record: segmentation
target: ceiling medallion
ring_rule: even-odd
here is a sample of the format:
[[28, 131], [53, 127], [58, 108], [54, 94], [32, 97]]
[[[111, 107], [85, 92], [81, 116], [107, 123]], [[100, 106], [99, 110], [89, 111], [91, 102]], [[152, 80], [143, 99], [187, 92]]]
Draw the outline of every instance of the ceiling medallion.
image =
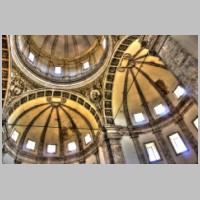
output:
[[95, 102], [100, 102], [101, 98], [101, 94], [99, 90], [95, 89], [94, 89], [90, 91], [90, 98], [92, 102], [97, 103]]

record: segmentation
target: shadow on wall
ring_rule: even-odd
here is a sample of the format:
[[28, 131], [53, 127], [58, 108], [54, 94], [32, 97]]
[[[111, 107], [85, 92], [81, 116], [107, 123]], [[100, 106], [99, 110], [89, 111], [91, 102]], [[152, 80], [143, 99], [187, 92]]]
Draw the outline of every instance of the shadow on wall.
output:
[[171, 35], [172, 38], [176, 41], [190, 54], [196, 59], [198, 60], [198, 35]]

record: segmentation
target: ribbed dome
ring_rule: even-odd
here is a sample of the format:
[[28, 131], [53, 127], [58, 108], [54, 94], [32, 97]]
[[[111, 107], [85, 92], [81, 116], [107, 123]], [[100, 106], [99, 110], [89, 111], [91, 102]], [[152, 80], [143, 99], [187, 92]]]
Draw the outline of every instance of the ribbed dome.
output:
[[49, 87], [55, 86], [56, 87], [63, 85], [70, 87], [75, 87], [76, 84], [81, 82], [81, 84], [89, 82], [93, 79], [98, 76], [105, 70], [106, 64], [109, 60], [109, 53], [111, 50], [111, 39], [109, 39], [109, 36], [81, 35], [32, 35], [28, 36], [24, 35], [17, 36], [11, 36], [11, 42], [13, 42], [12, 49], [13, 57], [16, 63], [22, 63], [18, 66], [24, 71], [28, 71], [29, 77], [41, 84], [48, 84], [49, 82]]
[[[114, 86], [112, 92], [112, 105], [113, 111], [112, 115], [107, 109], [105, 113], [108, 117], [113, 116], [114, 120], [117, 125], [124, 126], [130, 125], [142, 127], [151, 125], [156, 123], [160, 118], [166, 117], [175, 110], [175, 108], [178, 104], [180, 99], [175, 96], [174, 91], [180, 84], [172, 73], [168, 70], [164, 64], [159, 58], [152, 54], [139, 43], [136, 39], [129, 47], [125, 52], [121, 60], [118, 65], [113, 83]], [[155, 106], [162, 111], [160, 114], [156, 113]], [[137, 122], [135, 114], [139, 114], [141, 118]], [[106, 109], [110, 106], [109, 102], [106, 102]], [[109, 81], [112, 81], [112, 75], [111, 74], [109, 78], [108, 76]], [[182, 99], [188, 93], [184, 93]], [[124, 66], [129, 67], [124, 69]], [[131, 58], [130, 63], [128, 60]], [[109, 96], [105, 98], [109, 99]]]
[[[90, 112], [86, 109], [70, 100], [66, 100], [65, 98], [51, 97], [43, 97], [25, 103], [15, 110], [9, 118], [8, 123], [11, 130], [10, 141], [17, 153], [16, 157], [20, 158], [29, 162], [45, 162], [50, 158], [57, 162], [61, 159], [64, 162], [67, 158], [69, 162], [74, 162], [78, 160], [73, 160], [73, 155], [79, 156], [84, 154], [86, 156], [87, 152], [95, 147], [95, 143], [97, 130], [97, 125]], [[48, 145], [55, 145], [55, 153], [48, 153]], [[34, 149], [29, 149], [27, 146], [30, 141], [35, 144]], [[13, 133], [18, 135], [16, 141], [12, 139]], [[71, 150], [68, 148], [71, 143], [75, 149]]]
[[50, 36], [26, 36], [25, 39], [30, 42], [31, 46], [31, 48], [35, 48], [39, 53], [50, 57], [60, 59], [73, 60], [79, 58], [81, 58], [90, 53], [91, 53], [101, 40], [101, 36], [73, 35], [56, 35]]

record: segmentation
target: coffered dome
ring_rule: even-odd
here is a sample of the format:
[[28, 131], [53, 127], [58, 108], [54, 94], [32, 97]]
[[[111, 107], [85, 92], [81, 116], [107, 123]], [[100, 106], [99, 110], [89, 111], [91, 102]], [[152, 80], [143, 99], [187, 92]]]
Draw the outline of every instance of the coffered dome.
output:
[[24, 73], [25, 71], [27, 75], [35, 81], [42, 85], [47, 85], [50, 87], [54, 87], [58, 88], [59, 86], [63, 88], [67, 86], [73, 88], [92, 81], [103, 72], [109, 60], [109, 56], [111, 48], [111, 40], [109, 36], [93, 35], [23, 35], [11, 36], [12, 48], [12, 54], [15, 62], [20, 64], [18, 65]]

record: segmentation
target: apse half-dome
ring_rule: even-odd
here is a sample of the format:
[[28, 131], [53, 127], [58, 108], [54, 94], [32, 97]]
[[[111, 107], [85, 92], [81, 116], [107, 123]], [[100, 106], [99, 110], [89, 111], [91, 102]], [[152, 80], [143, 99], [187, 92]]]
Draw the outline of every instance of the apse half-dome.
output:
[[[7, 149], [8, 147], [11, 151], [13, 157], [17, 160], [27, 163], [75, 163], [88, 158], [94, 151], [95, 153], [97, 147], [96, 142], [98, 135], [98, 124], [92, 113], [84, 106], [64, 97], [46, 96], [27, 101], [27, 102], [20, 101], [21, 105], [17, 109], [14, 104], [14, 109], [7, 120], [7, 127], [9, 132]], [[35, 95], [30, 93], [29, 97]]]
[[35, 81], [43, 85], [48, 85], [52, 87], [67, 86], [72, 88], [78, 86], [85, 84], [93, 80], [103, 72], [109, 59], [110, 55], [111, 45], [111, 41], [110, 36], [96, 35], [19, 35], [17, 36], [11, 36], [12, 48], [12, 52], [13, 58], [16, 63], [20, 64], [19, 66], [24, 73], [25, 71], [27, 75]]
[[[176, 109], [180, 102], [188, 97], [188, 93], [186, 89], [167, 68], [160, 58], [156, 56], [155, 52], [151, 52], [141, 44], [137, 38], [132, 39], [128, 36], [122, 43], [114, 53], [115, 56], [112, 60], [108, 72], [105, 96], [105, 115], [108, 123], [126, 127], [131, 126], [141, 130], [158, 124], [167, 119], [174, 113], [176, 113]], [[127, 42], [130, 44], [126, 50], [122, 53], [121, 47]]]

